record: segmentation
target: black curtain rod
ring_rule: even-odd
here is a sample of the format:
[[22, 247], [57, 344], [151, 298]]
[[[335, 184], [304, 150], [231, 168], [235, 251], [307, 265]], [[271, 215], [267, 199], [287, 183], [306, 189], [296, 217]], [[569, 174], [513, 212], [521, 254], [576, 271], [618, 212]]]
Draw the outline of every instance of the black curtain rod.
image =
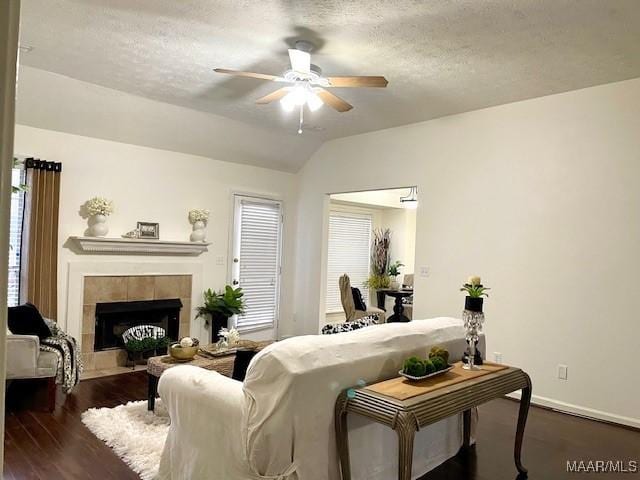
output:
[[38, 159], [32, 158], [25, 158], [25, 168], [30, 168], [51, 171], [58, 172], [62, 171], [62, 162], [50, 162]]

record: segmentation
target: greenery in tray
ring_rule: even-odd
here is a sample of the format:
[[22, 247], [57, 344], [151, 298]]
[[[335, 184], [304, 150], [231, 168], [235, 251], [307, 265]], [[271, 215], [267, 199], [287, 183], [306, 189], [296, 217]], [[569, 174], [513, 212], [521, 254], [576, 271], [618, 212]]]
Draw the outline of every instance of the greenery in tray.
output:
[[445, 362], [448, 366], [449, 360], [449, 352], [445, 349], [441, 347], [436, 346], [431, 349], [429, 354], [429, 358], [437, 357], [441, 357]]
[[428, 375], [436, 372], [438, 370], [437, 369], [434, 363], [429, 359], [425, 359], [423, 362], [425, 367], [425, 375]]
[[208, 288], [204, 293], [204, 305], [197, 308], [198, 314], [196, 318], [219, 314], [228, 318], [234, 315], [243, 313], [245, 306], [243, 296], [244, 294], [241, 288], [234, 288], [227, 284], [224, 291], [216, 292]]
[[170, 341], [168, 337], [157, 338], [148, 337], [140, 340], [132, 339], [126, 342], [125, 345], [126, 350], [137, 353], [138, 352], [144, 352], [158, 349], [167, 347]]
[[491, 288], [484, 287], [481, 283], [481, 278], [478, 276], [472, 276], [468, 278], [467, 283], [463, 284], [462, 288], [459, 290], [466, 292], [469, 297], [476, 298], [486, 297], [490, 296], [485, 292]]
[[417, 357], [414, 356], [407, 359], [404, 363], [403, 372], [409, 375], [417, 377], [424, 376], [426, 371], [425, 362]]
[[435, 356], [430, 359], [432, 363], [435, 368], [435, 371], [439, 371], [447, 368], [448, 366], [447, 362], [441, 357], [437, 356]]
[[429, 358], [425, 359], [420, 359], [419, 357], [413, 356], [405, 360], [403, 366], [403, 373], [416, 377], [420, 377], [434, 373], [448, 368], [449, 352], [445, 349], [441, 347], [433, 347], [429, 354]]

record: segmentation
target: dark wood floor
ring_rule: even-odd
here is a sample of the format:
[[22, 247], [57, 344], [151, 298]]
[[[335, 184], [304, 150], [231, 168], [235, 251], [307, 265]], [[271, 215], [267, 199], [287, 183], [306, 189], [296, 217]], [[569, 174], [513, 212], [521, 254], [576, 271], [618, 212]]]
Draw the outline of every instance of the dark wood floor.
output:
[[[5, 438], [5, 480], [42, 479], [79, 479], [122, 480], [138, 478], [111, 450], [89, 432], [80, 421], [80, 414], [90, 407], [115, 406], [131, 400], [146, 399], [146, 373], [139, 372], [85, 381], [52, 413], [44, 412], [45, 398], [28, 403], [23, 399], [33, 398], [34, 386], [27, 384], [13, 384], [9, 391]], [[566, 460], [640, 460], [640, 432], [630, 430], [532, 407], [526, 432], [523, 454], [524, 465], [529, 468], [529, 479], [554, 480], [569, 478], [592, 478], [603, 479], [640, 478], [640, 473], [635, 475], [566, 473]], [[513, 440], [517, 415], [517, 403], [507, 400], [496, 400], [481, 407], [477, 446], [468, 455], [459, 455], [428, 474], [422, 480], [513, 480], [517, 473], [512, 460]]]

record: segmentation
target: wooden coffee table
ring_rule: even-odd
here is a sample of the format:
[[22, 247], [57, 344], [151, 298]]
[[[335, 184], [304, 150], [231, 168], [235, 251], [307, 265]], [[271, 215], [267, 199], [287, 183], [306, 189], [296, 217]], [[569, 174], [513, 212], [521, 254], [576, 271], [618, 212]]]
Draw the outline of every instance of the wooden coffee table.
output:
[[531, 396], [531, 382], [529, 377], [522, 369], [488, 363], [480, 367], [479, 372], [475, 373], [462, 369], [459, 361], [453, 370], [440, 376], [412, 384], [400, 377], [364, 387], [345, 390], [337, 399], [335, 409], [335, 423], [337, 447], [343, 480], [351, 480], [348, 442], [347, 413], [356, 413], [388, 426], [397, 432], [399, 441], [399, 480], [411, 480], [414, 435], [419, 429], [456, 414], [463, 413], [463, 447], [470, 447], [471, 408], [517, 390], [522, 390], [514, 450], [515, 466], [522, 476], [526, 476], [528, 470], [521, 464], [521, 449]]
[[[155, 400], [157, 396], [158, 383], [161, 376], [167, 369], [180, 365], [190, 365], [214, 371], [231, 378], [233, 372], [235, 357], [235, 353], [231, 353], [226, 355], [214, 357], [198, 353], [193, 360], [186, 362], [181, 362], [177, 361], [168, 355], [151, 357], [148, 360], [147, 366], [148, 382], [148, 410], [153, 412], [155, 405]], [[251, 347], [257, 351], [261, 350], [273, 342], [271, 341], [263, 341], [261, 342], [253, 342]]]

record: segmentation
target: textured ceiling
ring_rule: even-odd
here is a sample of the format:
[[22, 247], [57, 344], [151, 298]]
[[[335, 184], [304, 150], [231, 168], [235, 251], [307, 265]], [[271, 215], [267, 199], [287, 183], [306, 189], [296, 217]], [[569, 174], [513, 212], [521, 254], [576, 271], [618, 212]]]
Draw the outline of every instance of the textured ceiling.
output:
[[[23, 0], [22, 43], [35, 48], [21, 59], [24, 64], [126, 92], [211, 113], [289, 134], [296, 129], [296, 114], [284, 114], [277, 104], [256, 107], [254, 100], [279, 87], [275, 83], [217, 75], [210, 69], [218, 67], [279, 74], [289, 65], [286, 50], [298, 39], [312, 40], [318, 47], [311, 59], [328, 75], [385, 75], [390, 82], [387, 89], [333, 89], [355, 107], [353, 111], [340, 114], [327, 107], [307, 116], [311, 129], [304, 134], [312, 143], [495, 105], [640, 76], [640, 0], [325, 0]], [[297, 166], [308, 160], [299, 157]]]

